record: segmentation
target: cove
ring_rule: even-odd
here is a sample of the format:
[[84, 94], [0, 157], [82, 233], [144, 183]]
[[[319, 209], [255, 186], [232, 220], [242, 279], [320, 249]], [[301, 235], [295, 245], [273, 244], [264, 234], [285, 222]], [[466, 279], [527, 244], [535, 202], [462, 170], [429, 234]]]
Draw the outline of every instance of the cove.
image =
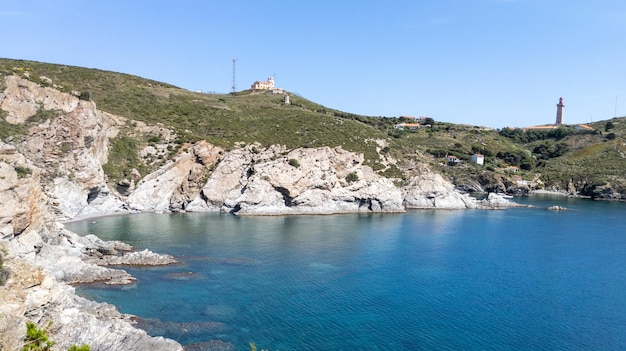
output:
[[[140, 316], [139, 325], [153, 335], [164, 335], [192, 348], [247, 350], [251, 340], [261, 349], [284, 350], [608, 350], [626, 349], [626, 228], [624, 203], [545, 197], [515, 200], [537, 206], [497, 211], [473, 210], [447, 211], [410, 211], [404, 214], [264, 217], [240, 217], [216, 213], [146, 214], [100, 218], [65, 224], [68, 229], [83, 235], [93, 233], [106, 240], [121, 240], [139, 248], [174, 255], [182, 264], [155, 268], [126, 268], [138, 281], [128, 286], [113, 287], [94, 284], [77, 287], [77, 293], [93, 300], [115, 304], [121, 312]], [[547, 211], [553, 204], [567, 207], [569, 211]]]

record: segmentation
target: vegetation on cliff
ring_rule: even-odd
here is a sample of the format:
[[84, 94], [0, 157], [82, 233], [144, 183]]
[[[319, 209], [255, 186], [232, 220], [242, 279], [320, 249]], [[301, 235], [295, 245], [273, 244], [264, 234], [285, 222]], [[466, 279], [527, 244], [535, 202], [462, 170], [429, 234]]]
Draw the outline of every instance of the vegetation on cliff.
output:
[[10, 273], [7, 269], [3, 267], [4, 263], [3, 259], [4, 253], [5, 252], [0, 252], [0, 286], [6, 285], [5, 284], [8, 279], [10, 275]]
[[[35, 323], [27, 322], [26, 325], [27, 329], [26, 334], [24, 338], [24, 345], [21, 349], [21, 351], [52, 351], [55, 343], [51, 340], [48, 334], [47, 328], [43, 329], [38, 327]], [[72, 345], [67, 351], [90, 351], [90, 347], [85, 344], [80, 346], [76, 345]], [[49, 323], [48, 327], [52, 325]]]
[[[361, 116], [328, 108], [290, 93], [290, 105], [283, 104], [283, 95], [249, 90], [231, 94], [209, 94], [189, 91], [167, 84], [131, 75], [77, 67], [0, 58], [0, 77], [16, 74], [42, 85], [55, 88], [95, 102], [101, 110], [136, 121], [163, 126], [176, 132], [177, 140], [168, 146], [169, 154], [160, 156], [164, 161], [187, 143], [203, 139], [227, 149], [233, 148], [239, 143], [281, 144], [290, 148], [332, 146], [363, 154], [367, 165], [401, 185], [406, 176], [420, 162], [430, 163], [431, 167], [448, 176], [456, 185], [466, 189], [508, 190], [515, 187], [522, 188], [528, 184], [541, 188], [567, 189], [573, 187], [585, 196], [600, 197], [610, 189], [624, 193], [626, 163], [624, 134], [626, 123], [623, 117], [589, 124], [593, 129], [589, 130], [568, 126], [547, 130], [504, 129], [499, 131], [477, 126], [453, 124], [430, 119], [414, 130], [399, 130], [393, 127], [402, 122], [401, 118]], [[138, 136], [130, 128], [123, 128], [119, 136], [111, 142], [109, 163], [103, 168], [113, 182], [128, 177], [134, 167], [143, 175], [158, 167], [158, 162], [142, 160], [137, 151], [149, 144], [160, 143], [158, 135]], [[25, 126], [8, 124], [0, 109], [0, 139], [27, 135], [28, 124], [54, 117], [54, 113], [37, 114]], [[484, 166], [471, 163], [472, 154], [484, 154]], [[452, 166], [443, 158], [452, 154], [462, 161]]]

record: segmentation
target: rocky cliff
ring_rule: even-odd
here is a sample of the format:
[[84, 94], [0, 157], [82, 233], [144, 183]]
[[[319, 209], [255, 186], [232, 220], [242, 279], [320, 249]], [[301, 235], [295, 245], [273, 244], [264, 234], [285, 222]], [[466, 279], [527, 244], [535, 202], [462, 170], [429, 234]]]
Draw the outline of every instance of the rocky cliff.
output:
[[41, 183], [42, 171], [14, 148], [0, 142], [0, 229], [2, 250], [6, 253], [3, 266], [10, 271], [10, 277], [4, 286], [0, 286], [0, 320], [1, 348], [9, 350], [18, 349], [25, 332], [25, 322], [30, 321], [46, 327], [51, 321], [51, 336], [62, 350], [74, 344], [88, 343], [92, 350], [132, 349], [181, 350], [181, 346], [170, 340], [148, 336], [145, 332], [134, 328], [127, 317], [120, 314], [111, 306], [88, 301], [75, 295], [70, 283], [101, 281], [111, 284], [125, 284], [134, 279], [123, 270], [106, 268], [106, 264], [167, 264], [176, 262], [173, 258], [144, 251], [132, 252], [132, 248], [125, 244], [117, 242], [104, 242], [93, 236], [81, 237], [64, 229], [50, 210], [53, 206]]
[[[14, 273], [2, 292], [0, 328], [14, 346], [24, 334], [24, 321], [30, 320], [43, 324], [54, 320], [53, 337], [61, 347], [75, 343], [88, 343], [92, 350], [130, 349], [177, 350], [181, 347], [173, 341], [151, 337], [133, 327], [126, 318], [107, 305], [94, 303], [77, 297], [68, 284], [97, 281], [119, 284], [133, 280], [125, 271], [105, 267], [112, 264], [170, 264], [175, 259], [146, 251], [134, 252], [122, 243], [105, 243], [92, 236], [80, 237], [64, 229], [59, 221], [121, 212], [220, 211], [241, 215], [264, 215], [404, 212], [406, 208], [491, 208], [511, 205], [495, 196], [481, 202], [456, 191], [450, 182], [422, 164], [400, 188], [365, 165], [363, 156], [335, 147], [287, 149], [283, 146], [243, 145], [228, 151], [202, 140], [193, 144], [175, 145], [176, 133], [162, 126], [150, 126], [98, 110], [93, 102], [14, 76], [7, 76], [1, 86], [5, 89], [0, 95], [0, 116], [4, 115], [4, 123], [27, 126], [26, 135], [17, 135], [0, 141], [0, 234], [7, 251], [7, 264]], [[135, 170], [126, 178], [113, 183], [105, 174], [103, 167], [108, 161], [110, 142], [123, 131], [129, 136], [150, 133], [160, 135], [157, 145], [143, 145], [137, 156], [145, 168], [155, 170], [143, 175]], [[170, 155], [164, 150], [179, 150]], [[164, 160], [158, 166], [155, 159]]]
[[0, 234], [2, 247], [5, 252], [4, 265], [11, 272], [9, 280], [0, 289], [0, 328], [2, 336], [0, 349], [18, 349], [25, 332], [25, 321], [32, 321], [44, 327], [52, 321], [50, 333], [59, 348], [66, 349], [75, 344], [88, 343], [92, 350], [132, 349], [181, 350], [182, 346], [170, 340], [152, 337], [134, 327], [128, 318], [117, 312], [114, 307], [89, 301], [75, 295], [71, 283], [102, 281], [111, 284], [123, 284], [134, 280], [126, 271], [104, 267], [109, 264], [167, 264], [175, 262], [174, 258], [143, 251], [134, 253], [128, 245], [121, 243], [106, 243], [93, 236], [81, 237], [64, 229], [57, 219], [74, 217], [80, 214], [102, 213], [121, 206], [121, 201], [106, 195], [108, 191], [101, 165], [106, 162], [108, 138], [115, 136], [115, 117], [96, 110], [93, 104], [48, 88], [42, 88], [30, 82], [10, 77], [5, 80], [7, 88], [0, 97], [0, 107], [7, 113], [6, 122], [23, 123], [37, 114], [40, 109], [54, 109], [56, 117], [41, 121], [29, 129], [27, 137], [11, 139], [10, 144], [0, 141]]
[[124, 211], [223, 211], [243, 215], [322, 214], [366, 212], [401, 212], [408, 208], [476, 208], [484, 205], [463, 194], [457, 193], [448, 181], [422, 164], [401, 189], [366, 166], [362, 155], [337, 148], [303, 148], [288, 150], [282, 146], [241, 145], [233, 150], [223, 150], [204, 141], [184, 146], [153, 172], [142, 175], [135, 171], [130, 177], [115, 184], [108, 183], [102, 166], [107, 163], [109, 142], [125, 127], [127, 135], [155, 134], [162, 137], [160, 143], [139, 149], [139, 160], [146, 166], [154, 165], [153, 156], [164, 157], [158, 151], [173, 147], [175, 133], [162, 126], [149, 126], [98, 110], [93, 102], [81, 100], [77, 97], [15, 76], [5, 77], [6, 88], [0, 97], [0, 107], [7, 115], [5, 119], [8, 123], [29, 123], [28, 136], [4, 141], [40, 169], [43, 188], [58, 219], [72, 219]]

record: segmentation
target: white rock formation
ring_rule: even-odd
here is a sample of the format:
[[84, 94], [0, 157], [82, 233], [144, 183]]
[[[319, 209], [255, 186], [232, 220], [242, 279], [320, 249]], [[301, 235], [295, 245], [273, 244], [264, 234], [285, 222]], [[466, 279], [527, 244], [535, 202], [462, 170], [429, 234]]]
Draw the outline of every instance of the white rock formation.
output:
[[54, 328], [49, 332], [57, 344], [66, 349], [73, 344], [87, 343], [94, 350], [122, 350], [139, 349], [162, 350], [183, 350], [179, 343], [161, 338], [154, 338], [135, 328], [110, 306], [88, 301], [75, 295], [73, 289], [67, 283], [91, 282], [101, 280], [116, 284], [127, 283], [134, 279], [124, 271], [103, 267], [87, 262], [91, 259], [109, 256], [120, 262], [138, 264], [159, 264], [173, 262], [173, 258], [156, 255], [148, 252], [134, 253], [123, 253], [130, 248], [122, 243], [105, 243], [94, 237], [82, 237], [63, 229], [49, 210], [49, 199], [42, 189], [40, 181], [41, 171], [14, 149], [0, 142], [0, 230], [3, 236], [0, 241], [11, 276], [6, 285], [0, 287], [0, 330], [3, 336], [0, 340], [0, 349], [19, 349], [19, 343], [26, 331], [25, 322], [32, 321], [44, 327], [52, 320]]
[[34, 164], [40, 168], [47, 187], [46, 192], [62, 220], [82, 216], [96, 215], [106, 212], [115, 212], [121, 208], [122, 202], [109, 196], [110, 192], [102, 168], [107, 161], [109, 139], [117, 135], [119, 126], [126, 120], [98, 110], [93, 102], [80, 100], [76, 97], [51, 88], [43, 87], [15, 76], [10, 76], [5, 79], [7, 88], [0, 106], [7, 114], [6, 121], [10, 123], [23, 123], [42, 109], [52, 111], [57, 116], [43, 121], [30, 129], [28, 137], [21, 141], [16, 142], [20, 152]]
[[408, 185], [403, 188], [404, 198], [404, 203], [407, 208], [411, 208], [422, 209], [426, 208], [451, 209], [465, 209], [478, 208], [479, 204], [475, 199], [466, 194], [462, 194], [454, 190], [454, 186], [440, 175], [432, 172], [427, 172], [413, 177], [410, 181]]
[[134, 210], [157, 212], [168, 212], [172, 210], [184, 210], [192, 197], [198, 196], [200, 189], [194, 189], [193, 184], [209, 172], [209, 168], [214, 166], [223, 150], [202, 141], [190, 147], [187, 151], [182, 153], [159, 169], [143, 178], [126, 200], [129, 207]]
[[4, 92], [5, 98], [0, 101], [0, 108], [8, 113], [6, 121], [13, 124], [23, 123], [30, 117], [36, 114], [40, 107], [49, 110], [60, 110], [64, 112], [69, 112], [75, 109], [79, 102], [78, 98], [68, 94], [64, 94], [55, 89], [47, 87], [41, 87], [35, 83], [21, 78], [17, 76], [8, 76], [5, 80], [6, 88]]
[[5, 264], [12, 274], [5, 286], [0, 287], [0, 314], [4, 318], [0, 318], [0, 348], [4, 350], [20, 350], [26, 329], [25, 321], [33, 322], [44, 328], [52, 321], [51, 328], [48, 333], [55, 343], [55, 349], [66, 350], [73, 345], [88, 344], [91, 351], [120, 350], [141, 350], [178, 351], [183, 349], [177, 342], [161, 337], [149, 337], [145, 331], [134, 328], [128, 316], [120, 314], [112, 305], [93, 302], [75, 295], [74, 288], [60, 282], [43, 270], [25, 261], [11, 258]]
[[[297, 149], [287, 152], [284, 147], [275, 146], [259, 151], [261, 145], [252, 145], [227, 153], [206, 183], [201, 194], [186, 209], [197, 211], [214, 211], [219, 210], [244, 215], [324, 214], [367, 212], [404, 212], [400, 191], [387, 179], [376, 174], [368, 167], [362, 165], [363, 157], [341, 149], [325, 147], [310, 149]], [[351, 173], [356, 180], [345, 180]]]

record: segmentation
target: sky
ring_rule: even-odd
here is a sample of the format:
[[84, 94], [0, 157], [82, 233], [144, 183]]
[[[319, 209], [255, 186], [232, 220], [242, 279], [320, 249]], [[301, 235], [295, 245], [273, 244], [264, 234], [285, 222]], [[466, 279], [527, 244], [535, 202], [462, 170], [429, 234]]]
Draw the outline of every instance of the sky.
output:
[[427, 116], [439, 121], [502, 128], [554, 123], [559, 96], [564, 98], [564, 123], [584, 123], [626, 115], [626, 1], [622, 0], [320, 0], [310, 1], [210, 0], [148, 1], [134, 0], [0, 0], [0, 57], [71, 65], [127, 73], [172, 84], [193, 91], [227, 93], [233, 89], [233, 58], [236, 58], [235, 79], [237, 91], [248, 89], [254, 81], [275, 77], [276, 85], [327, 107], [367, 116]]

